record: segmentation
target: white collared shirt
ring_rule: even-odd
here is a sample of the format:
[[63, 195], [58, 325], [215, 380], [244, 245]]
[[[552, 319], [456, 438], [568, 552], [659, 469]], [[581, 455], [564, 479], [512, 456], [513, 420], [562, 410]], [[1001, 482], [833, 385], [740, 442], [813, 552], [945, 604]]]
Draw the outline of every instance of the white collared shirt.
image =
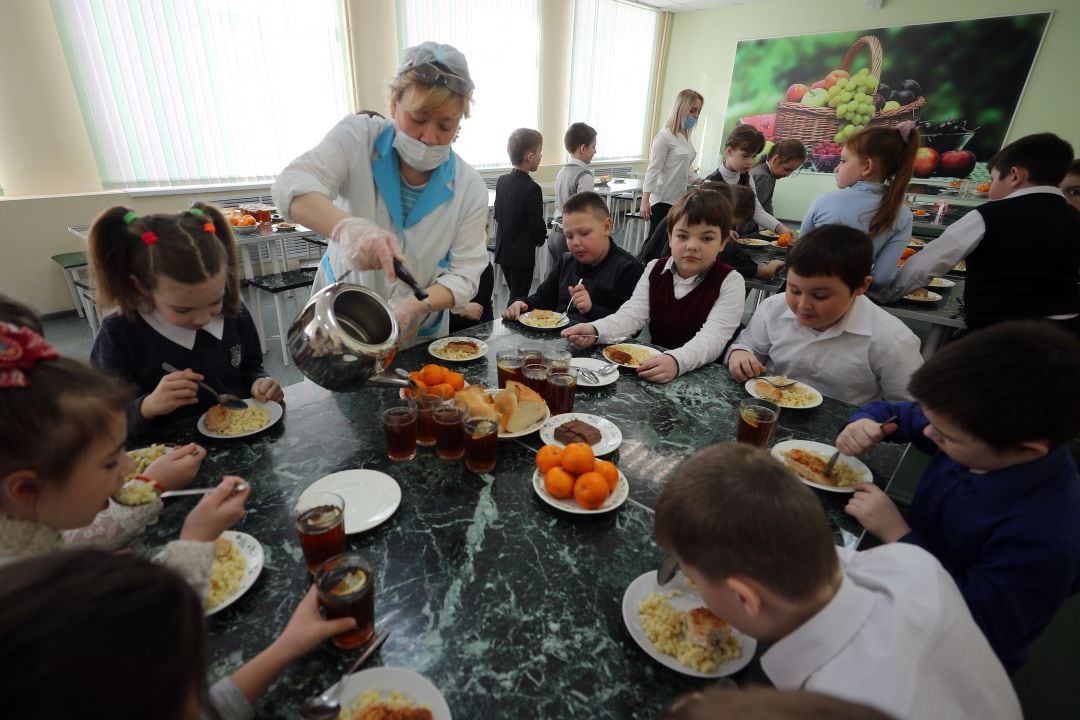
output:
[[[159, 334], [174, 343], [189, 350], [193, 350], [196, 340], [197, 330], [183, 327], [167, 322], [156, 309], [151, 313], [140, 312], [140, 315], [147, 324]], [[206, 331], [220, 341], [223, 334], [224, 318], [218, 314], [209, 323], [199, 329]]]
[[[719, 357], [728, 341], [737, 330], [742, 315], [745, 295], [745, 282], [740, 274], [732, 270], [723, 280], [719, 295], [700, 330], [682, 347], [670, 350], [665, 353], [677, 359], [680, 376], [715, 360]], [[600, 338], [631, 335], [643, 328], [650, 321], [649, 293], [651, 272], [658, 260], [648, 262], [637, 284], [632, 295], [613, 315], [591, 322]], [[673, 273], [673, 292], [676, 299], [681, 299], [697, 287], [708, 273], [703, 272], [689, 278], [682, 278], [674, 271], [674, 258], [668, 258], [663, 271]]]
[[[755, 203], [755, 211], [752, 219], [761, 227], [774, 231], [779, 222], [774, 216], [766, 212], [757, 196], [757, 192], [756, 183], [751, 179], [748, 186], [754, 193]], [[720, 175], [725, 182], [730, 185], [737, 185], [741, 174], [728, 169], [722, 162], [718, 168]]]
[[954, 581], [934, 557], [921, 548], [905, 543], [893, 543], [862, 552], [837, 547], [844, 578], [836, 595], [820, 612], [775, 644], [761, 657], [762, 668], [778, 689], [807, 689], [872, 706], [898, 719], [939, 720], [1009, 720], [1022, 717], [1020, 705], [1007, 674], [974, 621]]
[[688, 186], [700, 181], [701, 177], [690, 168], [697, 153], [689, 138], [681, 134], [676, 134], [665, 127], [654, 139], [651, 146], [648, 165], [643, 182], [643, 191], [650, 193], [650, 206], [658, 203], [675, 204], [685, 193]]
[[858, 296], [849, 311], [832, 327], [820, 332], [801, 325], [789, 307], [784, 294], [777, 294], [763, 301], [754, 313], [750, 323], [736, 338], [731, 350], [742, 349], [752, 353], [774, 374], [785, 375], [808, 384], [827, 396], [858, 405], [879, 399], [894, 400], [911, 400], [907, 387], [911, 374], [922, 365], [919, 340], [908, 327], [864, 296]]

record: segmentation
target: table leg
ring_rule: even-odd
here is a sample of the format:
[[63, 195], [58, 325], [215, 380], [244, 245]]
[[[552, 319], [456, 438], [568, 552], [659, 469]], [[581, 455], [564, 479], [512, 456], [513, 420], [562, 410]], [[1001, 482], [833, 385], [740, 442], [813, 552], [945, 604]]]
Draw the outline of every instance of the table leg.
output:
[[285, 299], [281, 293], [275, 293], [274, 298], [279, 332], [279, 336], [284, 365], [289, 366], [290, 360], [287, 345], [287, 329], [289, 325], [286, 314], [286, 310]]
[[79, 318], [85, 317], [81, 296], [75, 285], [75, 270], [71, 268], [63, 268], [64, 278], [74, 303]]

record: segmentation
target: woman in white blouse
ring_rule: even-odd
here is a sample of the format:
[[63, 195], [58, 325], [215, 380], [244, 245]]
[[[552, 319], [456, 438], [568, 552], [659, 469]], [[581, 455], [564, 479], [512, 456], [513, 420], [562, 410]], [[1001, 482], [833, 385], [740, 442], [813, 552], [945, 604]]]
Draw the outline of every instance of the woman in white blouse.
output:
[[653, 140], [643, 186], [641, 213], [642, 217], [649, 220], [649, 237], [655, 230], [657, 225], [664, 219], [674, 203], [685, 193], [687, 186], [699, 184], [703, 179], [690, 169], [696, 153], [690, 141], [690, 135], [703, 107], [703, 95], [691, 89], [683, 89], [676, 97], [664, 128]]

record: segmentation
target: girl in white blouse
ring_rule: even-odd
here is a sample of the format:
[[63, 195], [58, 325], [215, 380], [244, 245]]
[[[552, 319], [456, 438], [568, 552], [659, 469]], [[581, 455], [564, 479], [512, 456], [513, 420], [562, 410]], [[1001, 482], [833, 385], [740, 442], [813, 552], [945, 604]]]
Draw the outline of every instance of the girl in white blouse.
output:
[[650, 221], [649, 232], [650, 237], [676, 201], [685, 193], [687, 186], [699, 184], [703, 179], [690, 168], [696, 154], [689, 137], [699, 117], [703, 104], [703, 96], [692, 89], [683, 89], [676, 97], [664, 128], [653, 140], [650, 151], [649, 161], [643, 184], [641, 216]]

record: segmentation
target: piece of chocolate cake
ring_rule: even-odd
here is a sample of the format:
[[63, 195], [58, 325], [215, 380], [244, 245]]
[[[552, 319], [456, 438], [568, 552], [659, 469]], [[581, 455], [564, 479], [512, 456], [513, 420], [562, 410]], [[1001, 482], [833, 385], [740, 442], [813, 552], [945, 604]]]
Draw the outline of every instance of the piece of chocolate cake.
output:
[[557, 441], [567, 444], [578, 442], [582, 442], [589, 445], [593, 445], [601, 441], [602, 437], [602, 433], [595, 427], [580, 420], [572, 420], [555, 428], [554, 437]]

